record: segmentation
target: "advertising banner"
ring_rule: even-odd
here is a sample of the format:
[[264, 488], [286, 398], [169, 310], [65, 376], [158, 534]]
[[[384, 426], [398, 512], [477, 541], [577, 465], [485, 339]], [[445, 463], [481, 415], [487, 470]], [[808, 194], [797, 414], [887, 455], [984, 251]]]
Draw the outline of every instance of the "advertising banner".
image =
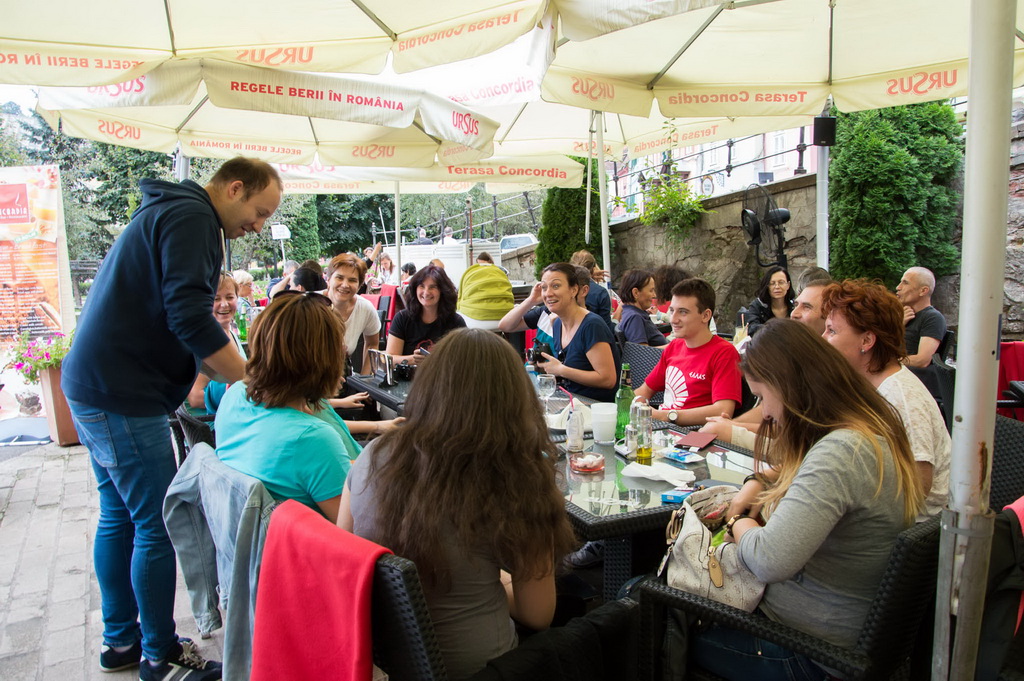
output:
[[8, 346], [21, 335], [26, 334], [33, 338], [50, 335], [55, 332], [70, 333], [74, 325], [74, 311], [70, 287], [71, 283], [64, 228], [60, 175], [57, 165], [0, 168], [0, 347]]

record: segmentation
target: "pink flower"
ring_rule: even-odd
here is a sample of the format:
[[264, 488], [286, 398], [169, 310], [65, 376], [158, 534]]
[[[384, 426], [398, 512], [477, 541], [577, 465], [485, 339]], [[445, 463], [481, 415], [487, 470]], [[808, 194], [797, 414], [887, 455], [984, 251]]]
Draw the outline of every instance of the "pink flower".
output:
[[15, 369], [20, 370], [25, 366], [25, 364], [21, 362], [19, 362], [15, 364]]
[[50, 354], [49, 352], [45, 352], [44, 355], [46, 360], [50, 360], [51, 359]]

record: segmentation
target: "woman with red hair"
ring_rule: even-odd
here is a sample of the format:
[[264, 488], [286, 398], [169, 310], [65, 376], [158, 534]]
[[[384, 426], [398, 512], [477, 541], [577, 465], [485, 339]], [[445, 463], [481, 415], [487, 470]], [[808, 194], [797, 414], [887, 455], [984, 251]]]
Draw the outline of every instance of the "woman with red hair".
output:
[[822, 292], [822, 311], [826, 318], [825, 338], [891, 403], [901, 417], [908, 434], [926, 500], [925, 515], [936, 515], [946, 503], [949, 489], [951, 441], [936, 402], [926, 387], [901, 361], [906, 356], [902, 305], [896, 297], [881, 284], [864, 280], [849, 280], [828, 285]]

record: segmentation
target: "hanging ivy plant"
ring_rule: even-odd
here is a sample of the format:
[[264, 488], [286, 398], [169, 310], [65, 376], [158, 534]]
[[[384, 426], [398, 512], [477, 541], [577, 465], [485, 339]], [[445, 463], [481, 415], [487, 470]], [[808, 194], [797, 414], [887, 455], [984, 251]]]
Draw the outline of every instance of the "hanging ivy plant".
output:
[[670, 173], [659, 177], [651, 182], [645, 190], [644, 210], [638, 218], [643, 224], [664, 226], [668, 235], [675, 240], [681, 240], [687, 236], [702, 214], [709, 212], [703, 205], [703, 197], [694, 193], [687, 182], [677, 175]]

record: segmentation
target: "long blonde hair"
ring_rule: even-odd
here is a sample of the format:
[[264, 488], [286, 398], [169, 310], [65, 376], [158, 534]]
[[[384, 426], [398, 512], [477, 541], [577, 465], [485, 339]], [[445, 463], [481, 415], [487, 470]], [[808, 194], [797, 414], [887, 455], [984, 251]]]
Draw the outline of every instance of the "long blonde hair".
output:
[[741, 368], [748, 379], [765, 384], [777, 393], [785, 411], [781, 424], [766, 420], [760, 427], [755, 446], [755, 456], [759, 463], [763, 461], [780, 471], [778, 480], [763, 493], [759, 500], [770, 509], [785, 495], [809, 449], [826, 434], [839, 429], [851, 429], [861, 434], [871, 443], [876, 455], [878, 478], [877, 496], [881, 492], [887, 453], [878, 440], [883, 439], [892, 457], [896, 475], [897, 495], [902, 501], [905, 521], [912, 523], [924, 499], [909, 441], [901, 417], [891, 404], [826, 341], [797, 321], [776, 319], [764, 325], [748, 346]]

